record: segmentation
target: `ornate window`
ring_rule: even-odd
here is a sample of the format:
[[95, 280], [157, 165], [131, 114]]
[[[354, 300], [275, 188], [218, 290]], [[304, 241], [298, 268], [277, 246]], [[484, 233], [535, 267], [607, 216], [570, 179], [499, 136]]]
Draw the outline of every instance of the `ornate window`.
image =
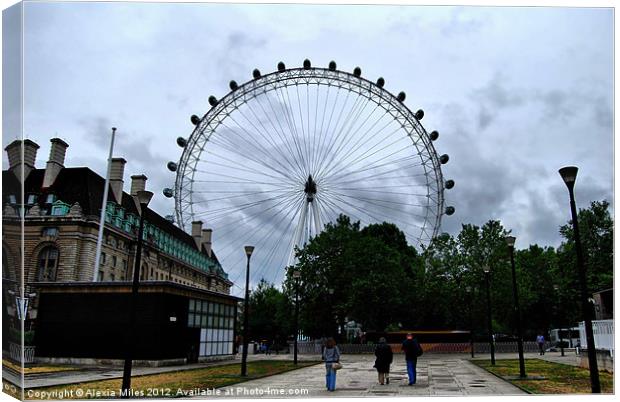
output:
[[39, 281], [49, 282], [50, 281], [56, 281], [56, 279], [59, 255], [57, 247], [52, 246], [48, 246], [43, 249], [39, 254], [37, 261], [38, 263]]

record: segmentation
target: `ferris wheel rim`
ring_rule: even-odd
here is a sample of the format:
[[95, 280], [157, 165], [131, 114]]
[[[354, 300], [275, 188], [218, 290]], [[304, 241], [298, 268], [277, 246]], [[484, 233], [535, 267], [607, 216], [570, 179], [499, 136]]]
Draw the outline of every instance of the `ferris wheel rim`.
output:
[[[431, 168], [426, 177], [428, 192], [437, 196], [432, 204], [435, 208], [434, 216], [429, 217], [431, 202], [426, 209], [423, 230], [425, 238], [432, 239], [437, 235], [444, 212], [444, 182], [440, 159], [433, 144], [433, 140], [414, 113], [394, 94], [366, 78], [341, 70], [318, 67], [296, 67], [275, 71], [250, 80], [234, 88], [218, 101], [202, 116], [188, 139], [181, 156], [175, 182], [175, 208], [178, 224], [186, 230], [189, 223], [195, 216], [191, 194], [193, 190], [194, 176], [197, 170], [196, 166], [205, 147], [211, 136], [227, 117], [235, 110], [261, 95], [290, 85], [318, 85], [333, 86], [361, 96], [381, 107], [399, 122], [418, 150], [422, 147], [427, 153], [431, 166], [423, 165], [424, 169]], [[422, 244], [422, 232], [415, 240]], [[430, 234], [424, 229], [433, 227]], [[413, 138], [413, 132], [419, 141]]]

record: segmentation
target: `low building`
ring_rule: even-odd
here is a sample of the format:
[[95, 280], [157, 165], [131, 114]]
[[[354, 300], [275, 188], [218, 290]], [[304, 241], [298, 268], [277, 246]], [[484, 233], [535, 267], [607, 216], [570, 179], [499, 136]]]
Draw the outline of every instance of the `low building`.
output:
[[[56, 137], [51, 142], [50, 158], [44, 169], [36, 169], [35, 164], [38, 145], [31, 140], [15, 141], [7, 146], [9, 169], [3, 172], [3, 234], [2, 238], [4, 318], [15, 329], [23, 311], [26, 332], [34, 331], [35, 355], [59, 358], [78, 357], [66, 355], [72, 349], [53, 348], [45, 337], [55, 338], [62, 330], [58, 325], [57, 307], [70, 315], [65, 308], [82, 309], [81, 300], [91, 300], [90, 314], [110, 322], [117, 322], [104, 312], [109, 311], [108, 299], [118, 304], [129, 300], [126, 291], [132, 278], [136, 249], [139, 214], [134, 195], [146, 188], [147, 176], [133, 174], [129, 193], [123, 192], [125, 159], [115, 157], [112, 162], [102, 248], [99, 266], [95, 269], [95, 258], [105, 180], [87, 167], [64, 167], [65, 154], [69, 145]], [[237, 298], [230, 296], [231, 282], [220, 264], [212, 247], [212, 232], [199, 221], [192, 223], [192, 234], [186, 233], [173, 222], [146, 208], [140, 274], [142, 292], [149, 293], [152, 286], [162, 294], [177, 294], [179, 289], [190, 289], [184, 299], [189, 312], [192, 300], [209, 300], [215, 305], [235, 306]], [[93, 343], [92, 357], [106, 358], [101, 345]], [[193, 328], [194, 323], [183, 321], [180, 315], [176, 325]], [[200, 354], [200, 330], [192, 341]], [[64, 308], [54, 305], [62, 300], [73, 300]], [[116, 319], [123, 321], [121, 309], [116, 309]], [[198, 326], [208, 329], [208, 312], [205, 321]], [[5, 339], [11, 338], [11, 331], [7, 329]], [[66, 328], [73, 327], [72, 323], [65, 321]], [[95, 292], [98, 296], [93, 300], [90, 292]], [[11, 349], [5, 342], [3, 350]], [[232, 340], [226, 350], [232, 350]]]

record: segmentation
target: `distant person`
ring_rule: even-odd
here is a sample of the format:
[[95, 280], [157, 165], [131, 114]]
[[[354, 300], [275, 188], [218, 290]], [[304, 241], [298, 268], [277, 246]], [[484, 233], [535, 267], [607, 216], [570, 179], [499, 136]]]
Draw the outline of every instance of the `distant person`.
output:
[[378, 373], [378, 380], [381, 385], [385, 383], [389, 384], [389, 376], [390, 366], [393, 360], [393, 353], [391, 347], [386, 343], [386, 339], [382, 336], [379, 340], [379, 344], [376, 346], [375, 351], [376, 360], [374, 366]]
[[326, 387], [328, 391], [334, 391], [336, 384], [336, 369], [333, 367], [335, 363], [339, 363], [340, 355], [339, 349], [336, 345], [335, 339], [330, 337], [327, 340], [323, 351], [322, 358], [325, 362], [326, 368]]
[[536, 337], [536, 341], [538, 345], [539, 349], [539, 353], [540, 355], [544, 355], [545, 351], [544, 350], [545, 339], [543, 335], [541, 334], [540, 334]]
[[407, 366], [408, 377], [409, 381], [409, 386], [416, 384], [416, 372], [417, 358], [422, 355], [423, 351], [417, 340], [414, 338], [412, 333], [408, 333], [405, 340], [402, 345], [402, 349], [405, 353], [405, 358]]

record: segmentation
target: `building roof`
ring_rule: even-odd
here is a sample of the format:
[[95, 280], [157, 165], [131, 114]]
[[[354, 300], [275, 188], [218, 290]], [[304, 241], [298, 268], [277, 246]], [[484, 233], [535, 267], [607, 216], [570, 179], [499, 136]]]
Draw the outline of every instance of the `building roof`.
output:
[[[33, 169], [27, 177], [24, 186], [25, 196], [32, 194], [38, 195], [36, 204], [44, 208], [48, 194], [53, 194], [60, 200], [70, 205], [77, 203], [81, 206], [84, 215], [91, 215], [98, 220], [100, 215], [105, 179], [87, 167], [62, 168], [53, 184], [46, 188], [42, 187], [45, 169]], [[199, 250], [192, 236], [181, 229], [168, 220], [149, 208], [148, 207], [144, 219], [194, 249]], [[5, 169], [2, 173], [3, 185], [3, 205], [8, 201], [8, 195], [15, 195], [19, 203], [21, 192], [21, 186], [19, 181], [12, 171]], [[121, 206], [129, 213], [139, 215], [136, 204], [130, 194], [123, 192]], [[108, 200], [118, 203], [110, 186], [108, 192]], [[212, 250], [212, 260], [219, 261]], [[206, 254], [203, 249], [198, 251]]]

